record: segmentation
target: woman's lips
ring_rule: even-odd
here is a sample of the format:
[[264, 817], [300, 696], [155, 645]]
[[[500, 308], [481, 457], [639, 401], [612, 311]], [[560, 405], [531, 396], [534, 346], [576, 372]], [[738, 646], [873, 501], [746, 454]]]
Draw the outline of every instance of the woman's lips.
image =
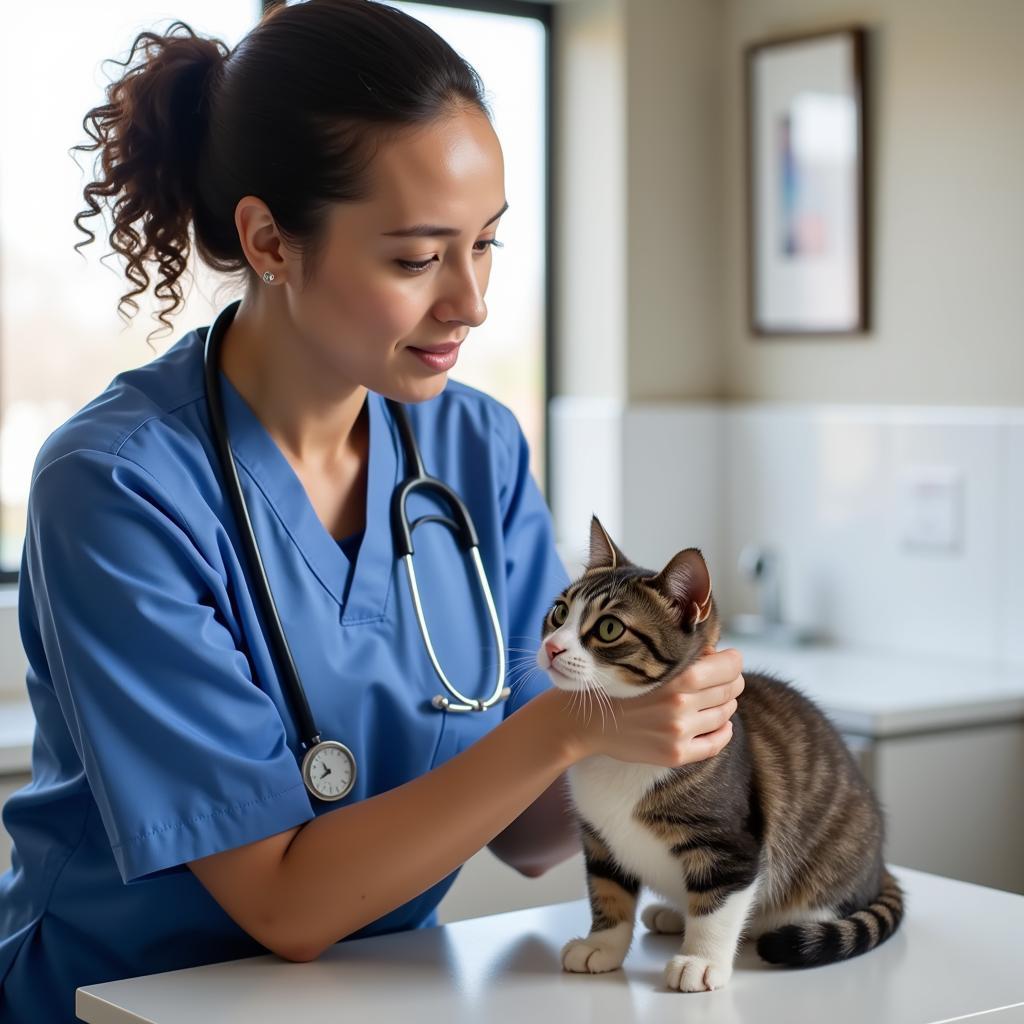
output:
[[451, 369], [457, 362], [460, 345], [455, 344], [436, 351], [431, 351], [410, 347], [406, 349], [416, 356], [426, 365], [435, 371], [446, 371]]

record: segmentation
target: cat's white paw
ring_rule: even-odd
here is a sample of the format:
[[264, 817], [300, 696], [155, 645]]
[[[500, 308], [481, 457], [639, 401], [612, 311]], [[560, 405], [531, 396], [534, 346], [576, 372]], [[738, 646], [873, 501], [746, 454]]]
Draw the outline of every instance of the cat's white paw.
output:
[[665, 982], [670, 989], [686, 992], [702, 992], [723, 988], [732, 976], [732, 966], [719, 964], [692, 955], [676, 954], [665, 967]]
[[683, 934], [685, 929], [685, 920], [683, 916], [677, 909], [666, 904], [650, 904], [642, 910], [641, 919], [644, 925], [652, 932], [663, 934]]
[[561, 961], [564, 970], [575, 973], [601, 973], [615, 970], [621, 967], [628, 949], [623, 949], [621, 941], [616, 941], [610, 936], [602, 938], [602, 933], [592, 933], [588, 937], [571, 939], [561, 950]]

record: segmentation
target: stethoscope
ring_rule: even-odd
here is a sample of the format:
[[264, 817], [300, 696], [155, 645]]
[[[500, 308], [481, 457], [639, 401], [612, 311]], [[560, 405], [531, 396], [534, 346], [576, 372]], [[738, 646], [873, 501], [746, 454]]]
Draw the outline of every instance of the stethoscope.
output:
[[[479, 554], [476, 530], [465, 504], [444, 482], [426, 474], [405, 407], [387, 398], [386, 403], [399, 428], [407, 473], [411, 467], [415, 471], [397, 485], [392, 495], [390, 515], [395, 551], [406, 567], [419, 628], [434, 670], [458, 704], [441, 694], [432, 698], [431, 706], [447, 712], [484, 711], [509, 697], [510, 689], [504, 686], [505, 672], [504, 642], [489, 583]], [[412, 534], [418, 525], [434, 520], [452, 528], [461, 549], [470, 553], [487, 606], [499, 655], [495, 690], [487, 700], [464, 696], [449, 682], [436, 656], [425, 621], [414, 569]], [[336, 740], [321, 740], [287, 641], [258, 547], [229, 442], [219, 380], [221, 343], [242, 301], [238, 300], [223, 308], [207, 331], [204, 352], [205, 387], [214, 441], [253, 577], [258, 581], [257, 594], [263, 617], [270, 626], [271, 647], [297, 723], [303, 749], [302, 776], [309, 794], [326, 801], [342, 800], [354, 786], [357, 768], [352, 750]], [[426, 514], [410, 525], [406, 511], [407, 498], [416, 490], [432, 490], [448, 502], [456, 519]]]

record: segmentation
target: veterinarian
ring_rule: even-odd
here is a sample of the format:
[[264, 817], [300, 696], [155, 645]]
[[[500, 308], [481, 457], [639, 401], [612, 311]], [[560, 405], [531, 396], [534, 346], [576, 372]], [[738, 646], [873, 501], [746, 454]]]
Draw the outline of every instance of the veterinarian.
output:
[[[555, 550], [550, 514], [530, 474], [528, 445], [514, 415], [494, 398], [446, 378], [472, 328], [482, 323], [498, 223], [507, 207], [502, 155], [476, 74], [441, 38], [413, 17], [367, 0], [315, 0], [270, 12], [233, 51], [177, 22], [163, 35], [142, 32], [103, 104], [86, 116], [99, 171], [76, 225], [111, 204], [112, 242], [138, 295], [157, 271], [156, 294], [177, 310], [190, 251], [237, 280], [245, 295], [143, 367], [124, 373], [47, 438], [34, 464], [20, 582], [20, 623], [36, 725], [31, 783], [8, 800], [3, 820], [14, 841], [11, 870], [0, 878], [0, 1021], [73, 1022], [77, 986], [266, 953], [306, 962], [340, 940], [428, 926], [462, 864], [485, 845], [520, 873], [534, 878], [580, 849], [561, 779], [572, 763], [594, 754], [672, 766], [711, 757], [727, 743], [743, 668], [737, 651], [712, 652], [655, 692], [620, 704], [616, 726], [553, 685], [534, 662], [547, 610], [569, 580]], [[433, 486], [401, 492], [412, 477], [439, 479], [456, 499]], [[411, 524], [428, 515], [412, 536], [412, 566], [401, 550]]]

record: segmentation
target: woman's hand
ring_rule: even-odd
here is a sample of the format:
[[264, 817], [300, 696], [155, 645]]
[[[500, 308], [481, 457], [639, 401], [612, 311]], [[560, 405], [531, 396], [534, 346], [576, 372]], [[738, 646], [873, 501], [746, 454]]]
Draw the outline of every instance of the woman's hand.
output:
[[685, 670], [651, 692], [636, 698], [598, 698], [591, 693], [581, 708], [579, 695], [560, 690], [553, 691], [561, 698], [559, 713], [570, 720], [571, 741], [576, 761], [598, 753], [623, 761], [676, 767], [712, 757], [724, 748], [732, 737], [731, 717], [737, 709], [737, 698], [743, 690], [742, 657], [735, 648], [718, 652], [707, 648], [702, 656]]

